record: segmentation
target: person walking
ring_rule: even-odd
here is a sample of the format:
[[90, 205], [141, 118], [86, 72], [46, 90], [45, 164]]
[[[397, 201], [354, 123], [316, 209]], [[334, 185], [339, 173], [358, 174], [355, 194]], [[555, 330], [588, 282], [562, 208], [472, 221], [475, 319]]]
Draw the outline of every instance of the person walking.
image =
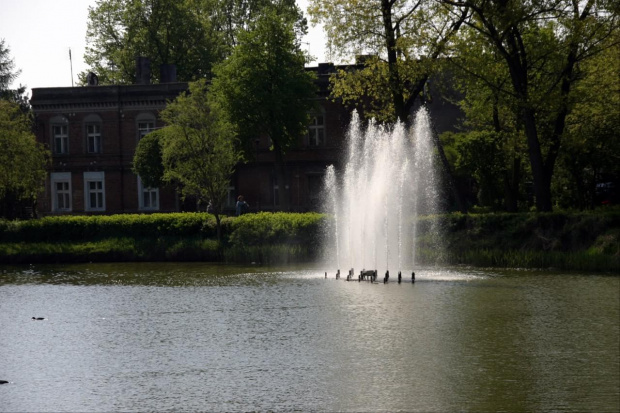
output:
[[245, 201], [243, 196], [239, 195], [237, 199], [236, 206], [236, 216], [239, 216], [244, 214], [248, 212], [249, 208], [249, 204]]

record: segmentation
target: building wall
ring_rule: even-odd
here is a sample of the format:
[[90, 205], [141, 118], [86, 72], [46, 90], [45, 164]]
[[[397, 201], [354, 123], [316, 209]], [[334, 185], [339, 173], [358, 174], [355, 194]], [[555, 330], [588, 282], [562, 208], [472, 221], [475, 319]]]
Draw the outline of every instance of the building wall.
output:
[[[164, 126], [158, 115], [165, 105], [188, 87], [187, 83], [162, 83], [118, 86], [90, 86], [66, 88], [34, 88], [31, 102], [34, 112], [37, 139], [52, 150], [52, 160], [44, 191], [38, 202], [39, 214], [100, 214], [158, 212], [205, 209], [191, 200], [181, 201], [172, 187], [158, 188], [158, 208], [150, 208], [139, 200], [145, 198], [138, 184], [138, 178], [131, 170], [134, 152], [141, 135], [139, 124], [150, 123], [155, 129]], [[292, 211], [321, 210], [319, 195], [327, 165], [333, 164], [338, 169], [345, 145], [346, 133], [350, 118], [349, 110], [340, 103], [329, 98], [329, 78], [337, 68], [331, 64], [321, 64], [312, 69], [317, 75], [316, 119], [320, 118], [311, 129], [316, 141], [307, 136], [300, 138], [298, 144], [285, 155], [286, 182], [276, 185], [274, 167], [275, 159], [266, 136], [257, 136], [254, 140], [255, 152], [248, 155], [249, 161], [238, 165], [232, 177], [226, 213], [234, 214], [234, 202], [238, 195], [244, 195], [253, 212], [282, 210], [276, 191], [285, 191]], [[453, 130], [459, 109], [435, 97], [429, 107], [438, 131]], [[89, 138], [89, 125], [100, 125], [101, 152], [92, 153]], [[54, 127], [66, 127], [67, 153], [58, 153]], [[103, 199], [98, 199], [97, 181], [100, 177], [104, 178], [102, 183]], [[92, 203], [103, 202], [103, 208], [93, 210], [88, 205]], [[59, 198], [58, 192], [70, 193], [68, 201]]]
[[[148, 124], [152, 129], [164, 126], [158, 118], [159, 111], [165, 107], [167, 101], [174, 98], [181, 92], [187, 89], [187, 83], [169, 83], [171, 84], [116, 86], [91, 86], [72, 88], [34, 88], [31, 102], [35, 116], [35, 132], [38, 141], [46, 145], [52, 151], [52, 160], [44, 192], [37, 203], [41, 214], [59, 214], [144, 212], [150, 210], [139, 204], [138, 178], [131, 170], [133, 156], [140, 137], [139, 123]], [[85, 185], [84, 177], [103, 173], [104, 206], [99, 210], [88, 210], [89, 190]], [[69, 183], [71, 195], [68, 208], [59, 209], [53, 196], [55, 184], [51, 179], [63, 174], [71, 174]], [[178, 210], [177, 197], [172, 188], [160, 188], [158, 211], [166, 212]], [[67, 144], [59, 145], [56, 138], [59, 131], [66, 136]], [[100, 149], [94, 150], [97, 137], [89, 137], [89, 132], [99, 132]], [[94, 131], [91, 126], [99, 127]]]

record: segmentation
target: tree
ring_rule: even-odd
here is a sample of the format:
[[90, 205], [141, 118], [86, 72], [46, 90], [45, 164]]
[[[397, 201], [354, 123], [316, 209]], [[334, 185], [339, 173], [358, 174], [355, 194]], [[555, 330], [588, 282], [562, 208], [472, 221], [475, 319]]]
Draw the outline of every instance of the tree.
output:
[[34, 206], [38, 193], [42, 190], [50, 154], [41, 144], [37, 143], [34, 135], [31, 131], [31, 121], [28, 115], [23, 112], [18, 104], [4, 100], [0, 100], [0, 216], [11, 219], [20, 216], [19, 208], [25, 205]]
[[90, 6], [86, 38], [87, 46], [84, 58], [90, 69], [78, 75], [84, 84], [89, 70], [95, 72], [102, 84], [123, 84], [134, 83], [135, 77], [136, 56], [150, 57], [153, 68], [163, 64], [175, 64], [179, 81], [193, 81], [203, 78], [210, 79], [212, 66], [228, 56], [237, 42], [238, 33], [246, 28], [261, 15], [264, 8], [276, 7], [294, 21], [298, 30], [305, 29], [305, 20], [293, 0], [146, 0], [142, 1], [124, 0], [99, 0], [94, 8]]
[[[424, 89], [430, 76], [436, 71], [447, 44], [458, 31], [467, 15], [466, 9], [458, 16], [452, 18], [447, 8], [436, 2], [416, 0], [311, 0], [309, 11], [315, 22], [323, 22], [328, 35], [328, 46], [339, 56], [366, 55], [360, 68], [339, 70], [336, 76], [332, 78], [332, 97], [342, 99], [344, 104], [360, 106], [365, 117], [374, 118], [382, 122], [394, 122], [398, 119], [406, 124], [410, 124], [413, 106], [418, 102], [424, 103]], [[466, 206], [455, 184], [451, 166], [448, 162], [439, 138], [435, 135], [435, 144], [448, 182], [460, 210], [466, 213]]]
[[[205, 79], [189, 84], [189, 91], [179, 96], [161, 112], [161, 117], [167, 123], [166, 127], [145, 136], [139, 143], [134, 159], [134, 172], [138, 174], [146, 185], [154, 186], [163, 182], [176, 185], [184, 197], [192, 196], [205, 203], [209, 203], [216, 220], [218, 238], [221, 242], [221, 213], [227, 197], [230, 178], [240, 157], [235, 147], [235, 138], [232, 126], [226, 122], [219, 107], [210, 101]], [[161, 158], [161, 166], [156, 164]]]
[[[454, 85], [461, 93], [463, 97], [459, 103], [465, 115], [463, 126], [469, 133], [459, 135], [459, 155], [457, 161], [462, 165], [468, 165], [474, 168], [472, 175], [478, 177], [479, 192], [484, 195], [487, 206], [491, 203], [496, 207], [503, 200], [504, 208], [510, 212], [516, 212], [518, 208], [518, 200], [522, 198], [519, 191], [524, 178], [524, 161], [527, 157], [522, 124], [516, 113], [516, 100], [509, 94], [500, 92], [510, 84], [510, 76], [497, 53], [489, 52], [485, 46], [475, 39], [475, 33], [464, 27], [453, 44], [447, 58], [456, 81]], [[471, 72], [472, 68], [484, 68], [482, 77], [476, 72]], [[495, 195], [496, 199], [489, 200], [491, 194]], [[495, 189], [489, 188], [490, 182]], [[490, 155], [493, 159], [484, 159]], [[497, 160], [503, 161], [498, 165]]]
[[204, 4], [209, 4], [210, 14], [213, 24], [217, 31], [222, 34], [228, 55], [239, 42], [238, 35], [245, 30], [249, 30], [251, 26], [262, 13], [266, 9], [275, 8], [290, 21], [294, 22], [294, 28], [297, 34], [301, 36], [306, 33], [307, 23], [301, 11], [296, 5], [295, 0], [207, 0]]
[[[576, 207], [580, 209], [593, 208], [604, 202], [620, 203], [617, 185], [620, 184], [620, 140], [617, 135], [620, 127], [620, 68], [618, 61], [620, 54], [620, 29], [615, 33], [615, 39], [610, 39], [613, 45], [587, 61], [582, 67], [584, 78], [576, 85], [574, 97], [575, 104], [566, 121], [566, 131], [563, 141], [563, 150], [559, 155], [557, 176], [554, 185], [559, 204], [566, 207]], [[615, 191], [604, 187], [615, 181]]]
[[467, 14], [451, 20], [446, 8], [429, 1], [411, 0], [311, 0], [309, 11], [314, 22], [323, 22], [328, 35], [328, 47], [339, 57], [349, 58], [353, 55], [364, 57], [358, 70], [340, 70], [333, 81], [333, 95], [348, 103], [361, 105], [365, 116], [384, 122], [393, 122], [397, 119], [407, 123], [416, 100], [420, 99], [429, 76], [435, 71], [437, 63], [450, 39], [458, 30]]
[[133, 167], [132, 169], [135, 174], [139, 175], [144, 186], [152, 188], [161, 187], [164, 183], [164, 168], [162, 156], [162, 147], [165, 136], [165, 130], [156, 130], [147, 134], [139, 141], [134, 154]]
[[[444, 4], [453, 7], [454, 16], [460, 16], [465, 12], [471, 12], [471, 17], [464, 22], [476, 35], [469, 38], [480, 42], [486, 50], [498, 56], [509, 75], [510, 82], [500, 89], [496, 89], [497, 93], [510, 95], [516, 101], [516, 113], [524, 131], [532, 173], [536, 206], [538, 211], [551, 211], [552, 205], [551, 186], [554, 168], [559, 154], [565, 130], [567, 117], [573, 106], [574, 87], [582, 77], [582, 64], [608, 46], [606, 40], [617, 30], [619, 18], [613, 2], [588, 0], [583, 2], [572, 0], [535, 0], [520, 2], [506, 0], [493, 2], [478, 0], [441, 0]], [[471, 67], [470, 72], [482, 79], [486, 79], [486, 67]]]
[[100, 83], [126, 84], [135, 82], [136, 57], [143, 56], [149, 57], [154, 68], [162, 64], [174, 64], [177, 68], [177, 76], [179, 81], [191, 81], [210, 76], [211, 66], [222, 59], [224, 55], [222, 35], [211, 24], [208, 5], [214, 2], [194, 0], [147, 0], [143, 1], [121, 0], [99, 0], [95, 7], [89, 7], [88, 23], [86, 36], [87, 46], [84, 58], [89, 70], [79, 75], [83, 83], [88, 71], [94, 71], [98, 76]]
[[29, 105], [28, 100], [25, 94], [26, 86], [21, 85], [16, 89], [9, 89], [12, 83], [20, 74], [22, 70], [15, 70], [15, 65], [13, 59], [10, 58], [10, 51], [9, 47], [5, 45], [5, 40], [0, 38], [0, 99], [18, 103], [23, 111], [26, 112], [29, 110]]
[[[306, 131], [309, 123], [309, 113], [315, 104], [311, 100], [315, 95], [314, 74], [303, 69], [308, 57], [300, 48], [300, 42], [294, 30], [294, 22], [276, 8], [264, 9], [263, 14], [253, 23], [250, 29], [239, 34], [239, 42], [228, 59], [214, 69], [215, 75], [213, 82], [213, 91], [232, 123], [236, 125], [237, 134], [247, 153], [257, 137], [266, 136], [270, 139], [275, 156], [276, 173], [278, 182], [282, 189], [285, 185], [284, 155]], [[285, 210], [289, 207], [286, 191], [279, 191], [280, 207]]]

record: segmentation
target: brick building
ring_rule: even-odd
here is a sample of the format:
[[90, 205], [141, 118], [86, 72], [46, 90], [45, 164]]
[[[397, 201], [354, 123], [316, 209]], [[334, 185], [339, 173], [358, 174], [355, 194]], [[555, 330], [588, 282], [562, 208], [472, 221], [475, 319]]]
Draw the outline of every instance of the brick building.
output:
[[44, 143], [52, 153], [52, 162], [46, 182], [44, 194], [38, 199], [38, 209], [42, 214], [57, 213], [115, 213], [149, 211], [175, 211], [179, 209], [177, 198], [172, 188], [151, 189], [143, 187], [137, 176], [132, 173], [131, 169], [134, 152], [139, 138], [153, 129], [163, 126], [158, 117], [158, 112], [165, 107], [167, 101], [175, 98], [178, 94], [187, 89], [187, 83], [163, 83], [120, 86], [103, 86], [91, 85], [82, 87], [52, 88], [33, 88], [31, 103], [35, 116], [35, 131], [38, 141]]
[[[139, 139], [151, 130], [164, 126], [157, 115], [168, 102], [187, 89], [187, 83], [174, 82], [174, 68], [162, 70], [162, 83], [149, 85], [150, 70], [144, 61], [138, 61], [137, 79], [140, 84], [98, 86], [94, 76], [90, 78], [88, 87], [36, 88], [32, 91], [31, 103], [35, 116], [35, 131], [38, 141], [45, 144], [53, 154], [44, 192], [39, 198], [37, 207], [40, 214], [102, 214], [179, 211], [197, 209], [194, 202], [181, 202], [173, 187], [146, 188], [131, 170], [134, 152]], [[255, 153], [249, 162], [238, 165], [231, 181], [226, 212], [233, 213], [235, 199], [238, 194], [243, 194], [254, 212], [279, 210], [278, 191], [286, 191], [291, 211], [317, 210], [323, 175], [327, 166], [331, 164], [338, 165], [351, 113], [340, 104], [328, 99], [329, 76], [336, 70], [333, 64], [320, 64], [312, 69], [317, 75], [317, 110], [313, 115], [308, 134], [300, 140], [296, 148], [285, 154], [287, 182], [277, 183], [274, 167], [275, 160], [266, 137], [257, 136], [254, 142]]]

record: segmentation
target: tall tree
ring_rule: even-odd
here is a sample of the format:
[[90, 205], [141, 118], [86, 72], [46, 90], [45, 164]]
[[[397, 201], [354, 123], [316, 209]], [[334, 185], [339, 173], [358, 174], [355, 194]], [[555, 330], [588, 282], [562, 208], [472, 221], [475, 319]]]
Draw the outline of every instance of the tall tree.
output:
[[161, 182], [176, 185], [184, 196], [192, 196], [205, 204], [209, 203], [216, 220], [218, 238], [221, 242], [221, 215], [227, 196], [231, 176], [240, 157], [235, 147], [235, 138], [232, 126], [226, 122], [219, 107], [209, 100], [207, 82], [204, 79], [190, 84], [189, 92], [179, 96], [160, 113], [167, 126], [148, 135], [139, 142], [134, 161], [134, 171], [141, 176], [145, 184], [156, 186]]
[[[89, 8], [88, 23], [86, 36], [87, 46], [84, 58], [89, 70], [97, 73], [100, 83], [133, 83], [135, 79], [136, 56], [150, 57], [153, 68], [163, 64], [174, 64], [177, 68], [177, 76], [179, 81], [190, 81], [209, 76], [213, 64], [224, 57], [223, 38], [212, 25], [209, 6], [214, 2], [195, 0], [99, 0], [94, 7]], [[81, 81], [85, 80], [87, 72], [80, 74]]]
[[307, 23], [301, 11], [296, 5], [296, 0], [203, 0], [208, 9], [211, 10], [210, 14], [213, 24], [217, 31], [222, 34], [227, 51], [230, 52], [238, 43], [238, 35], [244, 30], [249, 30], [254, 21], [260, 16], [265, 8], [277, 8], [281, 14], [289, 16], [287, 18], [294, 22], [295, 30], [300, 34], [306, 34]]
[[[479, 192], [485, 195], [486, 203], [490, 202], [490, 194], [495, 194], [497, 198], [492, 201], [497, 207], [503, 198], [505, 209], [510, 212], [518, 211], [519, 190], [524, 177], [524, 162], [527, 158], [527, 153], [523, 139], [523, 127], [516, 113], [516, 101], [511, 94], [501, 92], [510, 87], [510, 76], [497, 53], [489, 52], [487, 47], [475, 39], [476, 33], [464, 28], [449, 51], [447, 59], [451, 64], [450, 69], [456, 79], [455, 86], [462, 94], [460, 106], [466, 116], [462, 126], [471, 133], [455, 136], [462, 139], [457, 146], [465, 151], [459, 151], [458, 162], [462, 165], [469, 164], [477, 171], [472, 175], [483, 179], [478, 180], [479, 185], [488, 185], [491, 181], [496, 188], [503, 188], [503, 192], [497, 189], [493, 191], [481, 187]], [[484, 68], [482, 77], [473, 69]], [[492, 154], [494, 161], [484, 160]], [[483, 161], [479, 164], [475, 164], [477, 160]]]
[[[554, 188], [561, 206], [585, 209], [600, 206], [602, 202], [620, 203], [620, 141], [619, 137], [620, 121], [620, 29], [615, 33], [615, 39], [610, 39], [614, 45], [587, 61], [582, 67], [584, 78], [576, 85], [574, 97], [575, 104], [566, 121], [566, 132], [563, 142], [563, 149], [559, 156], [557, 173], [558, 177], [555, 181]], [[615, 180], [616, 188], [612, 187]]]
[[[307, 55], [301, 50], [300, 40], [294, 29], [295, 22], [275, 8], [267, 8], [251, 27], [239, 34], [239, 41], [231, 56], [214, 70], [213, 90], [231, 120], [236, 126], [238, 135], [247, 152], [255, 139], [261, 136], [267, 136], [270, 140], [275, 155], [276, 173], [279, 187], [283, 189], [286, 183], [284, 157], [286, 153], [306, 131], [309, 120], [309, 113], [313, 106], [312, 99], [315, 95], [314, 75], [304, 69], [304, 65], [308, 60]], [[288, 209], [288, 196], [282, 189], [279, 193], [280, 208]]]
[[452, 19], [446, 8], [435, 2], [419, 0], [311, 0], [309, 10], [313, 22], [322, 22], [328, 35], [328, 48], [338, 57], [349, 59], [353, 56], [363, 56], [361, 63], [363, 67], [357, 70], [340, 70], [333, 81], [333, 95], [348, 103], [360, 105], [364, 108], [364, 115], [382, 121], [393, 122], [397, 119], [408, 123], [412, 107], [421, 96], [429, 76], [433, 73], [446, 45], [458, 30], [467, 14]]
[[16, 103], [5, 100], [0, 100], [0, 216], [8, 218], [15, 218], [20, 216], [19, 207], [27, 205], [33, 207], [38, 193], [42, 190], [46, 171], [46, 167], [49, 160], [49, 152], [45, 150], [42, 144], [37, 143], [34, 135], [31, 130], [31, 121], [28, 114], [23, 113], [20, 106]]
[[[615, 2], [608, 1], [546, 0], [512, 1], [458, 0], [440, 0], [446, 5], [453, 7], [454, 16], [461, 16], [464, 11], [471, 12], [471, 17], [465, 22], [470, 29], [477, 34], [476, 39], [499, 56], [509, 75], [510, 81], [506, 88], [496, 91], [510, 94], [517, 102], [517, 114], [525, 133], [533, 179], [536, 206], [538, 211], [551, 211], [552, 205], [551, 186], [554, 168], [559, 155], [566, 124], [566, 119], [573, 106], [572, 97], [574, 88], [581, 77], [581, 64], [603, 49], [606, 41], [618, 27], [619, 19]], [[481, 78], [485, 78], [487, 68], [470, 68]]]
[[[414, 0], [311, 0], [309, 10], [314, 22], [322, 22], [328, 34], [328, 47], [341, 57], [349, 57], [353, 55], [365, 55], [360, 68], [339, 70], [336, 76], [332, 78], [332, 96], [341, 99], [346, 104], [361, 106], [364, 116], [386, 122], [393, 122], [398, 119], [408, 125], [412, 119], [412, 109], [417, 102], [424, 102], [424, 90], [430, 76], [436, 71], [446, 46], [458, 31], [467, 16], [467, 10], [454, 17], [449, 13], [449, 9], [434, 1]], [[460, 210], [466, 213], [466, 206], [456, 186], [451, 166], [448, 161], [439, 138], [435, 135], [435, 144], [450, 188]]]
[[[211, 77], [212, 66], [228, 56], [237, 42], [238, 33], [245, 29], [262, 14], [263, 9], [275, 7], [295, 21], [297, 30], [304, 30], [306, 23], [294, 0], [98, 0], [97, 4], [89, 9], [85, 61], [89, 67], [88, 71], [96, 72], [101, 83], [133, 83], [135, 78], [136, 57], [143, 56], [151, 59], [152, 67], [157, 68], [162, 64], [174, 64], [177, 68], [177, 76], [179, 81], [191, 81]], [[79, 75], [82, 82], [86, 80], [87, 71]], [[158, 81], [154, 72], [151, 80]]]
[[28, 100], [25, 94], [26, 86], [21, 85], [15, 89], [10, 88], [11, 84], [15, 81], [22, 71], [15, 68], [15, 64], [13, 60], [10, 56], [10, 49], [5, 43], [5, 39], [0, 39], [0, 99], [11, 101], [19, 104], [23, 111], [26, 112], [29, 110], [29, 105]]

